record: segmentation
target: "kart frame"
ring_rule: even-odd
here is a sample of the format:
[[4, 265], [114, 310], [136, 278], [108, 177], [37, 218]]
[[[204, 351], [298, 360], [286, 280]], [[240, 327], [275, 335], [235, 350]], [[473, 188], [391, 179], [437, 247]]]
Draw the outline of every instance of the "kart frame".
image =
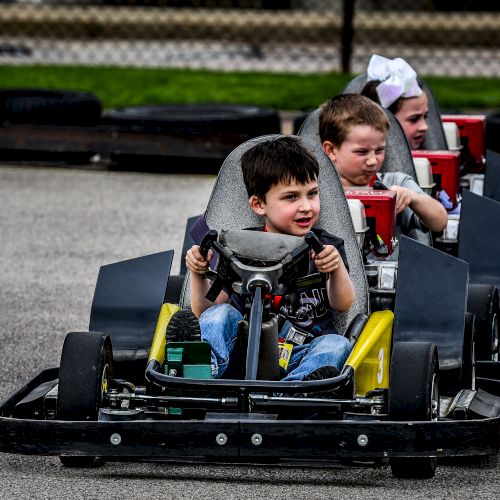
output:
[[[267, 394], [279, 391], [283, 383], [264, 381], [193, 380], [159, 375], [159, 386], [166, 382], [177, 388], [206, 390], [205, 403], [219, 409], [226, 407], [232, 411], [208, 412], [203, 420], [172, 419], [93, 421], [60, 420], [55, 418], [59, 369], [53, 368], [41, 372], [0, 405], [0, 451], [11, 453], [89, 457], [102, 457], [108, 460], [188, 460], [244, 462], [307, 461], [311, 463], [347, 461], [385, 463], [392, 457], [443, 457], [489, 455], [497, 453], [500, 446], [500, 363], [486, 362], [476, 364], [477, 384], [467, 401], [457, 401], [461, 406], [463, 418], [428, 421], [394, 421], [381, 414], [344, 414], [342, 419], [278, 419], [272, 409], [273, 405], [306, 406], [312, 404], [341, 412], [353, 404], [373, 404], [373, 399], [363, 396], [344, 399], [298, 398]], [[113, 355], [125, 371], [133, 363], [145, 365], [149, 348], [153, 343], [152, 333], [165, 300], [173, 251], [101, 267], [93, 302], [89, 330], [108, 332], [113, 339]], [[418, 320], [429, 311], [417, 310], [402, 299], [411, 300], [416, 292], [429, 294], [433, 288], [421, 280], [435, 278], [435, 269], [428, 264], [413, 276], [415, 281], [400, 280], [414, 292], [397, 295], [396, 307], [412, 307], [414, 330], [400, 323], [395, 311], [394, 337], [409, 334], [408, 340], [420, 338], [422, 331], [438, 333], [444, 344], [454, 348], [444, 356], [461, 361], [468, 264], [443, 253], [448, 268], [460, 271], [447, 274], [451, 279], [458, 276], [456, 286], [446, 287], [458, 293], [448, 298], [460, 323], [448, 325], [449, 321], [439, 322], [440, 332], [435, 332], [429, 322], [423, 330]], [[288, 388], [304, 390], [304, 383], [323, 388], [343, 382], [353, 376], [348, 368], [334, 379], [292, 383]], [[418, 252], [440, 252], [415, 242], [408, 247]], [[450, 308], [445, 304], [432, 312], [445, 314], [447, 321]], [[325, 161], [323, 176], [330, 175], [331, 165]], [[121, 312], [118, 319], [111, 312]], [[410, 254], [407, 261], [415, 262]], [[242, 402], [252, 407], [241, 407]]]
[[[480, 419], [428, 422], [408, 422], [380, 421], [368, 418], [364, 421], [346, 420], [307, 420], [275, 421], [262, 413], [213, 415], [204, 421], [171, 420], [167, 421], [97, 421], [91, 422], [25, 419], [9, 417], [16, 405], [35, 389], [43, 385], [53, 387], [57, 380], [58, 368], [43, 370], [0, 406], [0, 451], [11, 453], [51, 455], [97, 456], [113, 461], [124, 461], [132, 459], [176, 460], [197, 458], [206, 461], [246, 461], [265, 462], [269, 459], [337, 462], [343, 459], [367, 461], [395, 457], [423, 457], [428, 456], [445, 457], [490, 455], [498, 452], [499, 443], [500, 417]], [[315, 403], [326, 405], [327, 401], [318, 399]]]

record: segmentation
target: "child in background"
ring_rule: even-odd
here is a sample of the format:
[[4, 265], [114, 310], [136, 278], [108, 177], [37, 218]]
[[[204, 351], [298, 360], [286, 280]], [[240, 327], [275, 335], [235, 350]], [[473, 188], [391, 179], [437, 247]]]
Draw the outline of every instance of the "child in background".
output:
[[365, 96], [353, 94], [345, 94], [334, 97], [322, 105], [319, 120], [319, 133], [323, 149], [331, 160], [338, 172], [342, 183], [345, 187], [360, 186], [371, 186], [377, 179], [391, 190], [396, 192], [396, 212], [402, 214], [403, 233], [407, 233], [410, 229], [415, 228], [425, 231], [441, 231], [447, 226], [447, 213], [441, 204], [423, 191], [410, 176], [401, 172], [379, 173], [385, 156], [385, 144], [389, 123], [387, 116], [380, 106]]
[[428, 127], [426, 120], [429, 111], [428, 98], [417, 78], [417, 74], [407, 62], [400, 58], [392, 60], [378, 55], [372, 55], [367, 70], [367, 82], [360, 94], [368, 97], [393, 113], [401, 125], [409, 145], [412, 150], [420, 149], [425, 137]]

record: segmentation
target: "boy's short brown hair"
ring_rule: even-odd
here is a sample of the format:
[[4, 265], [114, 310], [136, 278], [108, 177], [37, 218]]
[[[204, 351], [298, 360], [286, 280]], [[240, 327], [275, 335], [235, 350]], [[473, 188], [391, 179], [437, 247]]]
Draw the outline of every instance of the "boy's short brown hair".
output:
[[356, 94], [342, 94], [332, 98], [320, 106], [319, 129], [319, 134], [322, 143], [327, 140], [339, 147], [345, 140], [347, 135], [352, 127], [359, 125], [367, 125], [385, 134], [389, 128], [389, 121], [383, 109], [377, 104], [367, 97]]
[[317, 179], [319, 172], [319, 165], [313, 154], [303, 146], [299, 138], [287, 136], [281, 136], [258, 143], [246, 151], [241, 158], [241, 165], [244, 181], [249, 197], [255, 195], [264, 201], [267, 193], [273, 186], [282, 182], [287, 184], [293, 181], [301, 184], [305, 184]]

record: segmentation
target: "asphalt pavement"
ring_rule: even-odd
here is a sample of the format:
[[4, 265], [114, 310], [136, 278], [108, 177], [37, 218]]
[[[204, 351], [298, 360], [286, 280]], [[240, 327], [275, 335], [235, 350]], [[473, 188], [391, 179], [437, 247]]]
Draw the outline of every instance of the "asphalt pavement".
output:
[[[63, 339], [68, 330], [87, 330], [91, 300], [99, 266], [172, 248], [177, 250], [173, 272], [179, 270], [179, 257], [186, 217], [202, 212], [209, 198], [215, 176], [201, 176], [149, 174], [100, 170], [11, 166], [0, 166], [0, 373], [2, 380], [0, 395], [1, 400], [40, 369], [58, 365]], [[0, 498], [5, 499], [113, 498], [128, 499], [144, 498], [209, 499], [282, 499], [382, 498], [388, 499], [471, 498], [498, 498], [500, 466], [440, 465], [434, 479], [426, 481], [395, 480], [388, 469], [291, 467], [242, 465], [216, 465], [108, 463], [98, 469], [65, 469], [56, 457], [37, 457], [0, 454]]]

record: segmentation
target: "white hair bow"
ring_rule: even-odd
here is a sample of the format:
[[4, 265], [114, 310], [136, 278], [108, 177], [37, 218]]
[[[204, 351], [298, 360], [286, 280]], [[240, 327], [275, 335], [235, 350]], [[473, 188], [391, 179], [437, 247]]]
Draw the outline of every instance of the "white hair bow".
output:
[[416, 97], [420, 95], [422, 91], [417, 82], [417, 74], [409, 64], [403, 58], [396, 58], [392, 60], [378, 55], [373, 55], [369, 62], [367, 70], [367, 81], [378, 80], [382, 82], [376, 87], [376, 90], [382, 107], [387, 108], [396, 101], [399, 97]]

